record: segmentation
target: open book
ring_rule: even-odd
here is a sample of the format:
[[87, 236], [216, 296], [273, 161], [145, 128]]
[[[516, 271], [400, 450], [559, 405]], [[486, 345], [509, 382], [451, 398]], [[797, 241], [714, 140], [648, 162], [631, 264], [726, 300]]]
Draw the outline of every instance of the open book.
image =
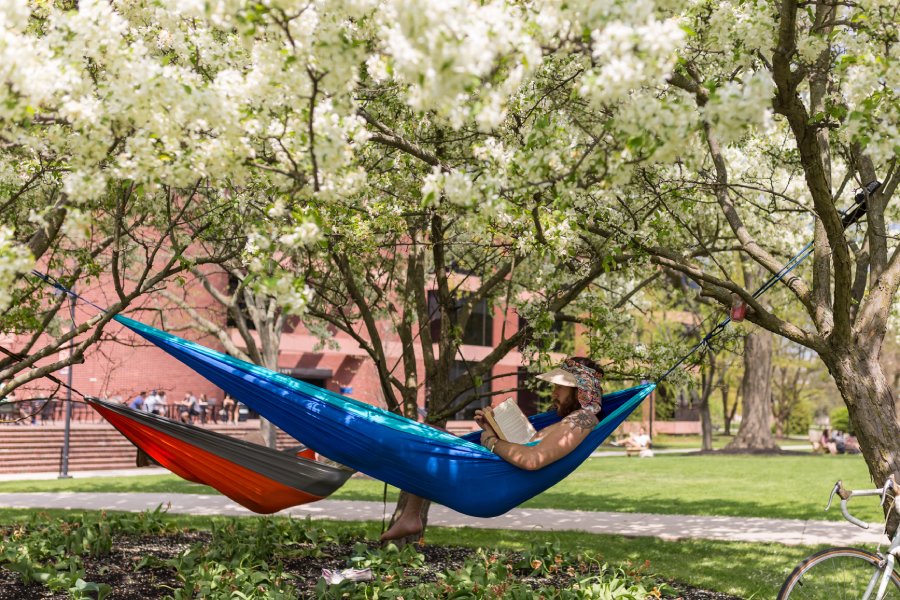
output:
[[501, 440], [522, 444], [529, 442], [537, 432], [513, 399], [509, 398], [494, 408], [492, 412], [485, 412], [485, 419], [498, 435]]

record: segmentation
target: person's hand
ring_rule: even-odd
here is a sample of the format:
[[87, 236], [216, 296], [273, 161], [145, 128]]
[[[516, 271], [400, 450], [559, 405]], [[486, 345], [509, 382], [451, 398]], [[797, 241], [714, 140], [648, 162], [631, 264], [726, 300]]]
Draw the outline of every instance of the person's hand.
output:
[[494, 432], [484, 415], [487, 413], [492, 412], [492, 407], [486, 407], [483, 409], [477, 409], [474, 414], [474, 419], [477, 425], [484, 430]]

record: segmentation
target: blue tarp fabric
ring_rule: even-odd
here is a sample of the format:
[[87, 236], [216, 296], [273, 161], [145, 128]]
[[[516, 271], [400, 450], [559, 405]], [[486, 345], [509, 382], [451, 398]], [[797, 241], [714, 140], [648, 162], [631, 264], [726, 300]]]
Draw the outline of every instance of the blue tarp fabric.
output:
[[[650, 383], [605, 395], [600, 423], [577, 449], [558, 461], [536, 471], [525, 471], [508, 463], [478, 444], [478, 432], [461, 438], [373, 406], [234, 358], [122, 316], [116, 316], [116, 320], [173, 356], [316, 452], [370, 476], [468, 515], [479, 517], [493, 517], [504, 513], [559, 482], [579, 466], [628, 416], [656, 386]], [[545, 413], [532, 419], [538, 429], [557, 421], [555, 413]]]

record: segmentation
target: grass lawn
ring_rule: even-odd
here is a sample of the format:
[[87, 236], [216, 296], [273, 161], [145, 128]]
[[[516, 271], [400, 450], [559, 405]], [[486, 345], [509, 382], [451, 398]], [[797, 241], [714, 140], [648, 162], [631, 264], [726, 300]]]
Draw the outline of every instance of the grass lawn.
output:
[[[565, 532], [550, 533], [430, 527], [427, 534], [427, 544], [494, 548], [518, 551], [526, 550], [536, 544], [557, 544], [560, 551], [571, 552], [589, 550], [601, 553], [610, 564], [630, 564], [637, 568], [649, 560], [649, 572], [698, 587], [727, 593], [749, 599], [765, 599], [774, 597], [787, 574], [805, 557], [818, 548], [769, 544], [765, 545], [695, 540], [663, 541], [653, 539]], [[354, 532], [376, 540], [381, 528], [380, 522], [344, 523], [328, 521], [313, 521], [317, 526], [334, 531]], [[222, 518], [171, 515], [164, 517], [178, 528], [209, 529], [213, 521]], [[0, 524], [10, 524], [28, 520], [33, 511], [0, 508]], [[45, 511], [49, 516], [78, 515], [84, 511]]]
[[[679, 449], [694, 449], [699, 450], [702, 446], [702, 438], [698, 435], [674, 435], [658, 434], [653, 436], [653, 448], [658, 450]], [[803, 446], [811, 451], [808, 438], [804, 436], [792, 436], [775, 441], [781, 446]], [[713, 436], [713, 449], [722, 449], [733, 439], [733, 435], [726, 436], [721, 434]], [[621, 447], [613, 446], [608, 440], [597, 450], [601, 451], [610, 451], [621, 450]]]
[[[552, 508], [672, 514], [842, 520], [839, 510], [823, 511], [834, 482], [841, 478], [849, 488], [873, 487], [861, 456], [810, 455], [776, 456], [707, 455], [703, 456], [659, 455], [651, 459], [627, 458], [602, 458], [589, 460], [565, 480], [522, 506], [533, 508]], [[874, 519], [881, 513], [877, 503], [862, 499], [854, 509], [863, 519]]]
[[[524, 504], [525, 508], [548, 508], [647, 513], [841, 520], [839, 510], [824, 512], [825, 503], [835, 481], [840, 478], [851, 488], [872, 487], [863, 459], [858, 456], [827, 456], [810, 454], [793, 456], [722, 456], [660, 455], [652, 459], [624, 458], [604, 458], [590, 459], [571, 475], [554, 487]], [[0, 492], [78, 491], [103, 492], [218, 493], [209, 488], [184, 481], [172, 475], [161, 476], [8, 482], [0, 483]], [[330, 497], [334, 499], [382, 501], [383, 484], [373, 480], [353, 479]], [[877, 502], [862, 498], [854, 509], [864, 520], [876, 519], [880, 513]], [[396, 499], [395, 490], [390, 490], [389, 500]]]

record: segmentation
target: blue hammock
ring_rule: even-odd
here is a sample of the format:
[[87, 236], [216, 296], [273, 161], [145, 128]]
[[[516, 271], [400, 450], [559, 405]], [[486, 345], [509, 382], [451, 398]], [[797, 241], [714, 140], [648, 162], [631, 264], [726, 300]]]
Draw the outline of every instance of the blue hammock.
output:
[[[504, 513], [559, 482], [579, 466], [628, 416], [656, 386], [650, 383], [605, 395], [599, 423], [580, 446], [561, 459], [537, 471], [525, 471], [507, 462], [478, 444], [479, 431], [461, 438], [373, 406], [234, 358], [122, 316], [116, 316], [115, 320], [161, 348], [318, 453], [370, 476], [468, 515], [479, 517], [493, 517]], [[540, 429], [560, 420], [554, 411], [531, 417], [535, 427]]]

